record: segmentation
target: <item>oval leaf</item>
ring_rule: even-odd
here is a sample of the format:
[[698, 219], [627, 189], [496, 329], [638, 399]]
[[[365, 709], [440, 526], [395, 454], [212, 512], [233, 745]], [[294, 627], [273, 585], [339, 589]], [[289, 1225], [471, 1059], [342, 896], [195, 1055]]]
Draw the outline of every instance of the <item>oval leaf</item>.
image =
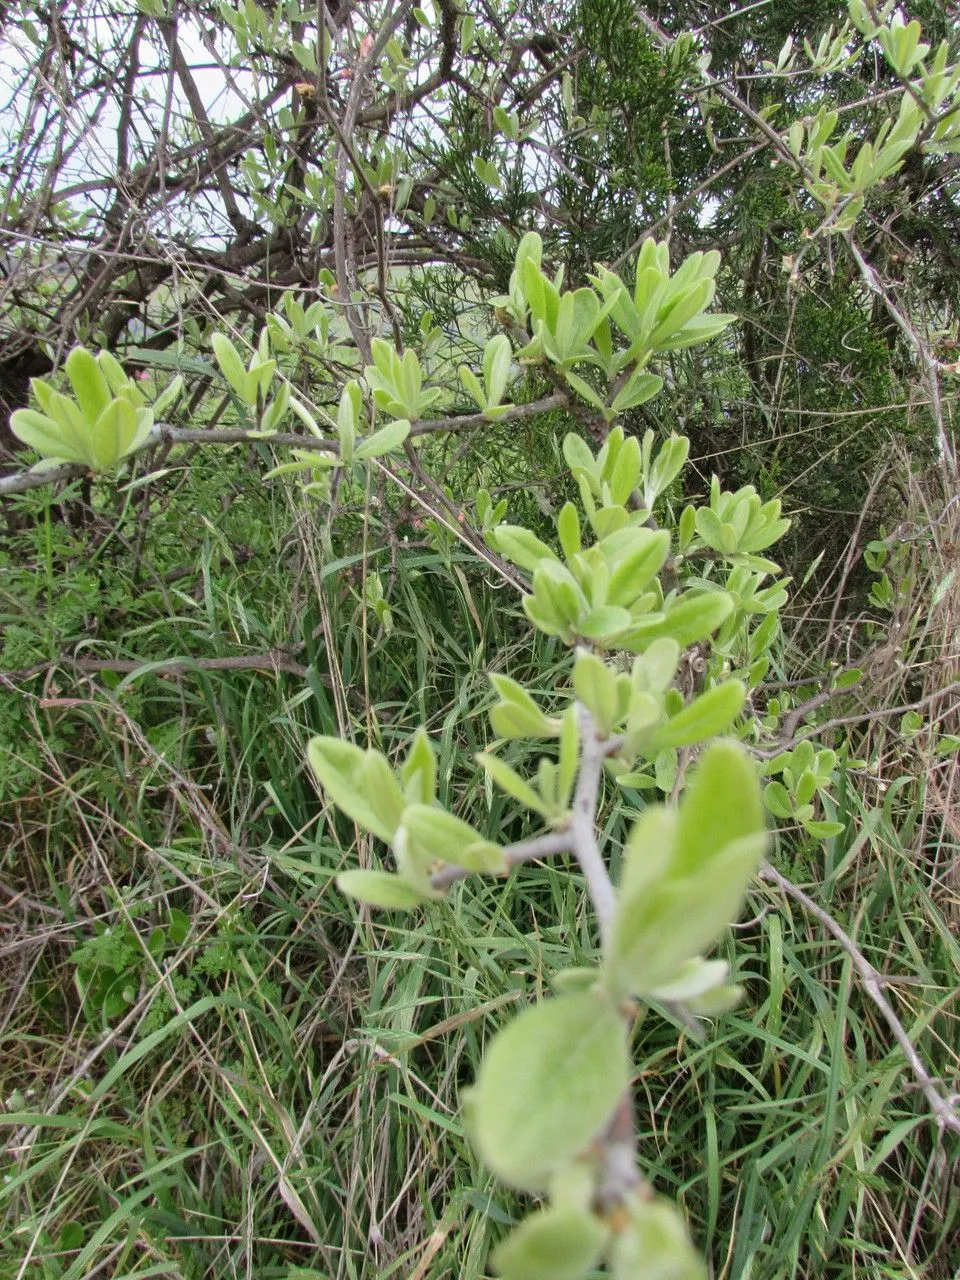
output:
[[498, 874], [507, 869], [506, 859], [501, 847], [486, 840], [468, 824], [444, 810], [423, 804], [411, 804], [404, 810], [403, 825], [413, 838], [436, 860], [455, 865], [474, 872]]
[[368, 767], [366, 753], [356, 745], [334, 737], [314, 737], [308, 745], [307, 753], [309, 763], [327, 796], [350, 818], [389, 844], [397, 828], [391, 825], [371, 802], [367, 795], [366, 780]]
[[703, 693], [659, 728], [649, 744], [650, 751], [654, 753], [666, 747], [680, 747], [703, 741], [726, 731], [740, 713], [746, 699], [746, 687], [738, 680], [729, 680]]
[[529, 1215], [497, 1248], [492, 1255], [493, 1266], [507, 1280], [580, 1280], [597, 1265], [609, 1234], [609, 1228], [595, 1215], [585, 1210], [549, 1208]]
[[488, 1166], [505, 1181], [522, 1189], [537, 1191], [545, 1189], [553, 1172], [569, 1163], [603, 1130], [629, 1083], [630, 1067], [624, 1023], [613, 1004], [590, 993], [556, 997], [525, 1011], [492, 1041], [485, 1053], [476, 1085], [468, 1100], [468, 1120], [476, 1146]]
[[342, 893], [374, 907], [386, 909], [408, 909], [418, 906], [428, 899], [410, 884], [397, 876], [385, 871], [368, 869], [355, 869], [339, 874], [335, 880]]

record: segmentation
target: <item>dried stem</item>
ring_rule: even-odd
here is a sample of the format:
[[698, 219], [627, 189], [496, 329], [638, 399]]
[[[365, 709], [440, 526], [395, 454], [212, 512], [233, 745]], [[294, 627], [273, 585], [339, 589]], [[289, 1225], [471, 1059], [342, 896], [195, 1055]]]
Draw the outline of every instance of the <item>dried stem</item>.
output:
[[776, 885], [786, 894], [798, 902], [807, 912], [818, 920], [849, 956], [860, 977], [864, 990], [880, 1012], [901, 1048], [913, 1075], [923, 1092], [940, 1128], [960, 1133], [960, 1114], [957, 1109], [958, 1095], [945, 1096], [941, 1091], [942, 1086], [931, 1076], [912, 1043], [903, 1025], [883, 991], [884, 976], [872, 965], [837, 921], [808, 895], [779, 871], [768, 864], [761, 869], [760, 878]]

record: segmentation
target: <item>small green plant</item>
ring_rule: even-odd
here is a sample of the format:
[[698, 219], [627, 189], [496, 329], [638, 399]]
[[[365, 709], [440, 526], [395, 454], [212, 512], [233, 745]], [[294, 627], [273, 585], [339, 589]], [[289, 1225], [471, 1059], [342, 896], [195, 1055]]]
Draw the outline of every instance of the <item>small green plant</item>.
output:
[[118, 927], [102, 925], [70, 955], [70, 959], [75, 968], [75, 980], [87, 1021], [98, 1032], [121, 1018], [139, 998], [143, 981], [151, 981], [158, 965], [167, 951], [181, 946], [189, 930], [189, 918], [181, 911], [172, 908], [168, 923], [155, 926], [142, 941], [129, 923]]
[[[349, 870], [338, 878], [340, 889], [376, 908], [409, 909], [442, 897], [465, 874], [505, 875], [521, 862], [569, 851], [584, 874], [600, 943], [594, 965], [557, 971], [554, 996], [524, 1011], [488, 1044], [476, 1084], [463, 1098], [468, 1129], [485, 1164], [504, 1181], [545, 1201], [496, 1248], [493, 1263], [507, 1280], [580, 1280], [605, 1259], [612, 1276], [695, 1278], [705, 1274], [674, 1206], [653, 1195], [635, 1162], [630, 1040], [641, 1000], [668, 1002], [689, 1018], [719, 1015], [742, 996], [725, 962], [704, 956], [738, 914], [767, 842], [757, 770], [741, 745], [728, 739], [703, 747], [712, 737], [737, 732], [748, 690], [715, 659], [701, 691], [686, 699], [675, 685], [682, 654], [726, 628], [729, 649], [744, 638], [750, 612], [773, 612], [774, 603], [749, 607], [764, 577], [778, 567], [759, 555], [787, 529], [777, 502], [762, 503], [750, 487], [729, 495], [714, 481], [708, 507], [685, 510], [678, 530], [658, 527], [654, 507], [684, 467], [688, 444], [674, 436], [654, 455], [652, 432], [640, 442], [615, 426], [596, 455], [578, 435], [568, 434], [563, 449], [581, 500], [564, 504], [556, 519], [554, 546], [523, 526], [506, 524], [485, 493], [477, 503], [486, 541], [530, 581], [522, 606], [536, 629], [570, 647], [569, 671], [546, 705], [505, 673], [491, 677], [497, 698], [489, 717], [496, 738], [552, 744], [525, 775], [489, 749], [477, 759], [492, 781], [544, 827], [522, 844], [500, 847], [438, 803], [435, 755], [422, 729], [396, 770], [383, 753], [331, 737], [315, 737], [307, 748], [310, 765], [330, 801], [392, 851], [393, 867]], [[517, 322], [533, 316], [533, 337], [520, 357], [549, 359], [608, 420], [624, 406], [622, 390], [605, 401], [569, 372], [576, 362], [598, 362], [617, 378], [631, 365], [639, 372], [654, 352], [718, 333], [727, 317], [703, 317], [717, 263], [697, 254], [670, 277], [665, 252], [648, 241], [641, 253], [633, 297], [609, 272], [598, 278], [605, 301], [586, 288], [565, 294], [542, 273], [537, 238], [527, 236], [519, 250], [507, 305]], [[596, 838], [603, 777], [634, 782], [645, 767], [672, 759], [671, 787], [678, 780], [679, 752], [692, 767], [679, 804], [652, 804], [634, 823], [615, 885]], [[463, 369], [460, 378], [488, 416], [500, 405], [511, 357], [510, 341], [500, 336], [485, 348], [484, 383]], [[418, 408], [419, 380], [395, 355], [380, 359], [373, 383], [383, 407], [396, 414]], [[707, 572], [676, 579], [678, 565], [694, 566], [705, 549]], [[613, 358], [611, 318], [631, 344]], [[633, 405], [641, 384], [632, 373], [624, 384]], [[645, 399], [661, 382], [645, 373]], [[711, 571], [720, 562], [736, 589]]]

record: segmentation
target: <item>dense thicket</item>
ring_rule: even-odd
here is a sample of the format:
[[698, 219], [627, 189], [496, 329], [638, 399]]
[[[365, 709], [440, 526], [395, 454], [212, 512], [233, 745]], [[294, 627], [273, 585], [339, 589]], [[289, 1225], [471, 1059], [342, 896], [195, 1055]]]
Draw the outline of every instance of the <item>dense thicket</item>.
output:
[[[421, 921], [373, 925], [338, 894], [332, 875], [357, 855], [355, 830], [326, 816], [303, 762], [310, 732], [370, 741], [395, 758], [422, 724], [440, 746], [439, 799], [503, 843], [524, 838], [524, 823], [477, 769], [490, 669], [548, 691], [564, 680], [560, 644], [531, 634], [516, 591], [522, 580], [485, 537], [502, 514], [550, 537], [556, 512], [573, 492], [560, 444], [572, 429], [596, 446], [607, 424], [556, 361], [518, 355], [529, 338], [505, 298], [524, 233], [541, 236], [544, 267], [571, 288], [590, 284], [599, 263], [629, 280], [644, 240], [666, 240], [673, 269], [697, 251], [720, 250], [716, 304], [734, 319], [714, 341], [656, 355], [663, 392], [621, 415], [627, 436], [689, 437], [691, 464], [665, 499], [667, 525], [719, 482], [781, 500], [793, 523], [776, 552], [791, 589], [747, 708], [777, 750], [816, 742], [814, 813], [788, 812], [773, 862], [812, 896], [788, 899], [761, 887], [734, 944], [749, 1001], [700, 1043], [681, 1020], [647, 1018], [636, 1033], [637, 1088], [650, 1102], [639, 1151], [655, 1185], [680, 1200], [716, 1277], [953, 1276], [957, 1213], [955, 1156], [855, 960], [865, 956], [932, 1076], [956, 1079], [958, 645], [956, 398], [960, 314], [960, 93], [926, 106], [919, 65], [903, 70], [831, 0], [730, 5], [716, 0], [434, 3], [83, 0], [0, 6], [0, 818], [0, 1102], [11, 1175], [0, 1189], [0, 1268], [18, 1276], [475, 1276], [519, 1205], [479, 1168], [457, 1118], [457, 1089], [474, 1075], [485, 1036], [565, 958], [593, 962], [578, 882], [537, 866], [502, 893], [476, 885]], [[377, 337], [416, 352], [434, 399], [403, 450], [363, 475], [279, 470], [311, 435], [302, 414], [244, 399], [213, 346], [218, 334], [251, 360], [277, 360], [277, 380], [327, 432], [348, 379], [362, 377]], [[7, 425], [12, 412], [39, 405], [31, 378], [65, 389], [64, 360], [77, 345], [113, 354], [149, 400], [184, 378], [147, 447], [117, 478], [68, 461], [46, 476]], [[483, 419], [459, 373], [500, 333], [511, 339], [511, 417]], [[919, 19], [929, 55], [957, 63], [958, 4], [914, 0], [898, 9], [851, 5], [862, 26]], [[916, 130], [887, 170], [843, 186], [868, 144], [879, 152], [902, 100], [923, 106]], [[830, 110], [844, 163], [823, 160], [812, 133]], [[626, 839], [628, 811], [609, 801], [602, 820], [614, 846]]]

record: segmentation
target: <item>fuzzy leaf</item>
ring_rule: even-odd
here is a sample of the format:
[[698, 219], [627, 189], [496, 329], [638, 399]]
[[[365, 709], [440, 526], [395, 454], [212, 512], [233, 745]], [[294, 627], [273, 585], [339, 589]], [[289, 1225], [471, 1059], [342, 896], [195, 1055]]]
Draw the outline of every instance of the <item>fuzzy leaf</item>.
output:
[[731, 680], [706, 691], [663, 724], [652, 737], [648, 745], [651, 753], [664, 748], [685, 746], [704, 741], [728, 730], [744, 706], [747, 688], [739, 681]]
[[442, 809], [422, 804], [407, 805], [403, 815], [403, 825], [411, 836], [436, 860], [462, 867], [468, 871], [497, 874], [507, 870], [506, 859], [500, 847], [484, 838], [465, 822]]
[[327, 796], [350, 818], [388, 843], [392, 840], [396, 828], [381, 814], [366, 793], [367, 762], [366, 753], [359, 747], [336, 737], [318, 737], [311, 739], [307, 751], [309, 763]]
[[410, 803], [431, 804], [435, 797], [437, 776], [436, 758], [425, 730], [421, 727], [416, 731], [405, 761], [400, 771], [400, 778], [405, 799]]
[[543, 1191], [554, 1172], [571, 1163], [603, 1130], [629, 1083], [630, 1065], [624, 1023], [614, 1004], [590, 992], [553, 998], [524, 1011], [488, 1044], [476, 1083], [466, 1100], [466, 1116], [471, 1135], [485, 1163], [503, 1180], [522, 1190]]
[[477, 753], [476, 759], [500, 788], [523, 805], [546, 817], [550, 817], [550, 809], [534, 789], [504, 761], [489, 752]]
[[664, 615], [649, 621], [643, 621], [619, 638], [620, 647], [635, 652], [643, 652], [653, 640], [665, 637], [673, 639], [683, 648], [705, 639], [718, 629], [733, 610], [734, 602], [730, 596], [721, 592], [704, 592], [693, 595], [686, 595], [671, 604]]
[[661, 1198], [647, 1200], [637, 1195], [628, 1207], [629, 1220], [615, 1236], [610, 1251], [610, 1268], [613, 1280], [706, 1280], [706, 1268], [689, 1241], [684, 1223], [676, 1206]]
[[504, 557], [522, 569], [532, 572], [545, 560], [557, 562], [558, 558], [551, 548], [544, 543], [525, 527], [510, 525], [500, 525], [490, 531], [489, 536], [495, 547]]
[[382, 870], [364, 869], [354, 869], [340, 874], [335, 878], [340, 891], [373, 907], [387, 909], [409, 909], [429, 900], [409, 883], [398, 876]]
[[600, 1218], [584, 1209], [550, 1207], [537, 1211], [526, 1218], [501, 1242], [492, 1255], [492, 1264], [505, 1280], [580, 1280], [597, 1265], [610, 1231]]

